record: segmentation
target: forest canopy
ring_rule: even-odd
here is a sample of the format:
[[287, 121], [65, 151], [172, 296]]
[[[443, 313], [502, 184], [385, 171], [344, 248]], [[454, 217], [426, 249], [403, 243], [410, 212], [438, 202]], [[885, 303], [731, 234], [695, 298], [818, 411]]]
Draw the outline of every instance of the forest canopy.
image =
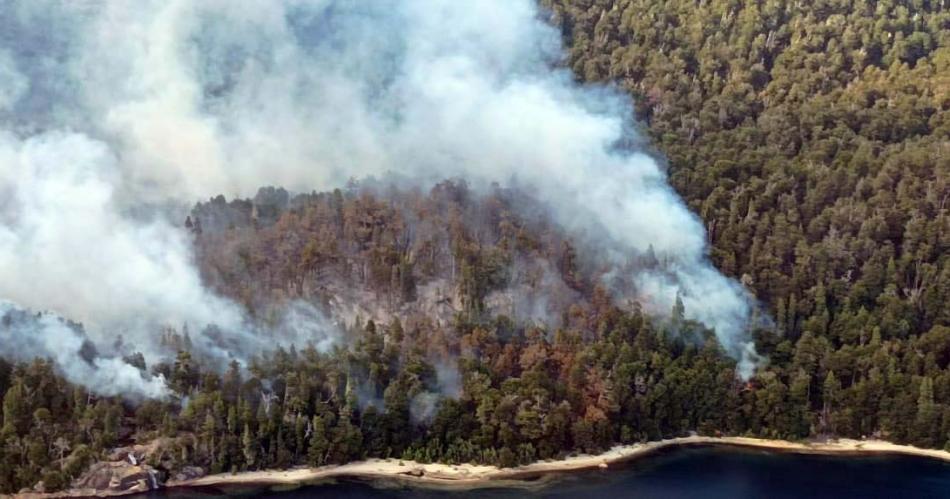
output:
[[[426, 190], [356, 183], [333, 191], [295, 194], [270, 186], [249, 199], [214, 198], [196, 205], [181, 223], [193, 246], [204, 284], [245, 307], [262, 324], [275, 323], [277, 306], [302, 300], [317, 313], [343, 318], [339, 341], [279, 348], [247, 365], [216, 365], [191, 346], [194, 339], [213, 331], [157, 330], [170, 361], [148, 365], [140, 354], [123, 360], [168, 382], [170, 397], [145, 401], [99, 396], [66, 381], [50, 359], [0, 363], [0, 493], [11, 493], [43, 483], [43, 490], [61, 490], [119, 447], [149, 444], [146, 460], [162, 480], [195, 466], [208, 473], [339, 463], [369, 457], [511, 465], [696, 432], [777, 438], [874, 437], [925, 447], [950, 449], [950, 112], [950, 12], [942, 2], [806, 2], [695, 0], [540, 0], [569, 49], [564, 61], [579, 82], [613, 85], [634, 98], [636, 119], [659, 157], [666, 158], [670, 181], [707, 229], [712, 261], [754, 294], [772, 325], [751, 330], [763, 362], [748, 383], [736, 377], [736, 363], [707, 327], [688, 319], [681, 300], [668, 313], [651, 315], [604, 284], [608, 269], [597, 250], [575, 240], [525, 192], [503, 189], [476, 191], [453, 179]], [[42, 319], [41, 315], [9, 312], [0, 316], [4, 327]], [[647, 257], [630, 265], [654, 266]]]

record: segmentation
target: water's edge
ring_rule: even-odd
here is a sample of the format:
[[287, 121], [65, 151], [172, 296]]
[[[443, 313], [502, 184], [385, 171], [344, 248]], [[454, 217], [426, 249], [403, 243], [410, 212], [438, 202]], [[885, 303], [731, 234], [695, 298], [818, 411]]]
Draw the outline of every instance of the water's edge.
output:
[[[601, 454], [572, 456], [561, 460], [538, 462], [513, 468], [473, 465], [425, 464], [394, 459], [376, 459], [316, 468], [299, 468], [218, 474], [185, 481], [170, 481], [151, 492], [157, 492], [193, 489], [285, 487], [291, 489], [346, 480], [434, 490], [462, 491], [491, 488], [534, 489], [542, 488], [564, 475], [599, 469], [606, 469], [646, 457], [659, 451], [685, 447], [711, 447], [756, 449], [772, 453], [810, 454], [848, 456], [899, 455], [926, 458], [950, 463], [950, 452], [896, 444], [877, 440], [832, 440], [817, 442], [800, 442], [742, 437], [716, 437], [690, 436], [632, 445], [617, 446]], [[143, 491], [120, 493], [106, 491], [72, 490], [54, 495], [58, 497], [134, 495]], [[39, 494], [30, 494], [23, 497], [43, 497]]]
[[539, 462], [513, 468], [499, 468], [492, 466], [425, 464], [393, 459], [385, 460], [371, 460], [313, 469], [305, 468], [211, 475], [199, 479], [165, 484], [165, 488], [186, 488], [235, 485], [264, 486], [285, 485], [290, 487], [317, 484], [339, 479], [374, 481], [388, 481], [421, 488], [462, 491], [483, 488], [534, 488], [543, 486], [561, 474], [600, 469], [642, 458], [661, 450], [679, 447], [709, 446], [757, 449], [781, 453], [834, 455], [845, 456], [874, 455], [906, 455], [950, 462], [950, 452], [916, 447], [875, 440], [832, 440], [820, 442], [800, 442], [742, 437], [714, 437], [690, 436], [646, 443], [614, 447], [603, 454], [568, 457], [564, 460]]

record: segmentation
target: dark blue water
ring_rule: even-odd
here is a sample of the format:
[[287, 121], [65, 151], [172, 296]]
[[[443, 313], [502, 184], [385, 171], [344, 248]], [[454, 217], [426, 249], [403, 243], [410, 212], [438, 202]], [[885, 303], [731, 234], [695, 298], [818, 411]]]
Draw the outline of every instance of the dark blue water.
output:
[[252, 489], [214, 489], [164, 492], [150, 497], [205, 497], [222, 494], [281, 499], [317, 498], [365, 499], [388, 498], [573, 498], [578, 497], [586, 499], [653, 498], [805, 498], [809, 499], [858, 497], [863, 498], [950, 498], [950, 464], [934, 460], [901, 456], [868, 456], [842, 457], [790, 454], [721, 447], [693, 447], [673, 449], [606, 470], [577, 473], [544, 481], [532, 488], [502, 488], [455, 492], [419, 489], [354, 481], [340, 481], [332, 484], [314, 485], [283, 491]]

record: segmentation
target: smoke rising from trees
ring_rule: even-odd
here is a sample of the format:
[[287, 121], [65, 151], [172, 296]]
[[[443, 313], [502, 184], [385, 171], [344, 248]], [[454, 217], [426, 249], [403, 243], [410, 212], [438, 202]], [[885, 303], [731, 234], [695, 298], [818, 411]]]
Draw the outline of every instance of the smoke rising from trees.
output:
[[[425, 185], [446, 177], [463, 177], [476, 186], [492, 183], [527, 186], [552, 207], [559, 222], [624, 265], [630, 258], [653, 251], [661, 265], [632, 275], [633, 288], [616, 291], [641, 298], [648, 310], [668, 314], [680, 295], [687, 315], [713, 328], [724, 348], [739, 360], [741, 374], [748, 377], [757, 358], [744, 332], [751, 308], [743, 287], [716, 271], [708, 261], [704, 228], [667, 184], [661, 166], [636, 147], [629, 101], [609, 88], [578, 86], [567, 69], [554, 69], [563, 56], [559, 35], [531, 0], [489, 0], [471, 3], [428, 0], [385, 0], [372, 2], [215, 0], [201, 1], [12, 0], [0, 9], [0, 111], [0, 296], [26, 309], [48, 310], [83, 323], [91, 341], [108, 345], [117, 334], [148, 358], [156, 351], [156, 327], [186, 324], [199, 331], [213, 323], [226, 335], [200, 347], [220, 356], [236, 355], [226, 345], [266, 345], [245, 322], [244, 311], [202, 286], [186, 232], [180, 227], [184, 205], [218, 194], [247, 196], [262, 185], [281, 185], [299, 191], [333, 188], [351, 178], [395, 172]], [[326, 341], [325, 325], [292, 327], [314, 341]], [[11, 355], [20, 336], [6, 332], [0, 353]], [[141, 386], [122, 389], [150, 395], [151, 380], [143, 378]], [[34, 334], [60, 337], [57, 328], [41, 328]], [[68, 373], [70, 361], [49, 352]], [[90, 369], [111, 369], [103, 362]]]

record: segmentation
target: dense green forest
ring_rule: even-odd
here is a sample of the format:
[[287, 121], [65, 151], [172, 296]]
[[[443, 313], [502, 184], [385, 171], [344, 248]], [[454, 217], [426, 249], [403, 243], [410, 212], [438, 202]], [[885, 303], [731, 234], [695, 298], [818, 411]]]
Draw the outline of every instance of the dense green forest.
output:
[[[944, 2], [738, 2], [560, 1], [545, 1], [571, 47], [569, 62], [580, 80], [614, 82], [633, 96], [646, 133], [668, 159], [672, 183], [708, 226], [716, 266], [751, 286], [772, 311], [780, 334], [759, 340], [759, 347], [771, 357], [776, 382], [791, 390], [799, 373], [788, 361], [803, 348], [813, 351], [811, 375], [823, 386], [836, 386], [843, 407], [833, 428], [840, 434], [864, 435], [881, 429], [900, 440], [906, 431], [886, 425], [879, 417], [899, 406], [917, 405], [918, 421], [939, 419], [950, 390], [946, 377], [950, 290], [950, 75], [950, 14]], [[919, 444], [938, 445], [947, 438], [946, 427]]]
[[[950, 12], [942, 2], [804, 2], [752, 1], [542, 0], [570, 48], [567, 61], [579, 80], [615, 84], [633, 96], [642, 131], [668, 163], [672, 184], [707, 225], [715, 265], [750, 288], [774, 317], [775, 328], [756, 331], [757, 348], [769, 361], [747, 384], [735, 378], [735, 361], [726, 356], [710, 332], [673, 311], [671, 320], [652, 319], [635, 308], [616, 303], [599, 283], [596, 250], [570, 240], [522, 193], [500, 190], [480, 195], [453, 181], [427, 191], [359, 187], [295, 196], [270, 188], [249, 200], [214, 199], [196, 206], [188, 219], [204, 280], [266, 323], [277, 305], [301, 299], [331, 312], [343, 300], [355, 304], [343, 342], [328, 350], [302, 345], [259, 357], [249, 368], [214, 369], [189, 347], [186, 333], [166, 330], [170, 363], [141, 367], [166, 376], [176, 398], [138, 403], [98, 397], [65, 382], [47, 360], [13, 364], [0, 361], [3, 423], [0, 433], [0, 492], [10, 493], [43, 481], [46, 490], [58, 490], [120, 444], [156, 442], [146, 461], [166, 477], [191, 464], [212, 472], [337, 463], [369, 456], [510, 465], [689, 433], [746, 435], [795, 439], [829, 436], [875, 437], [927, 447], [950, 448], [950, 80]], [[535, 308], [531, 294], [541, 289], [556, 296], [544, 321], [526, 320], [521, 313]]]
[[833, 349], [866, 343], [876, 328], [884, 340], [905, 340], [950, 322], [950, 254], [950, 112], [950, 14], [943, 2], [738, 2], [564, 1], [546, 0], [571, 47], [569, 64], [583, 81], [614, 82], [635, 97], [638, 114], [654, 144], [668, 160], [672, 184], [707, 224], [717, 268], [752, 285], [757, 297], [770, 305], [783, 336], [794, 343], [806, 332], [829, 341]]

